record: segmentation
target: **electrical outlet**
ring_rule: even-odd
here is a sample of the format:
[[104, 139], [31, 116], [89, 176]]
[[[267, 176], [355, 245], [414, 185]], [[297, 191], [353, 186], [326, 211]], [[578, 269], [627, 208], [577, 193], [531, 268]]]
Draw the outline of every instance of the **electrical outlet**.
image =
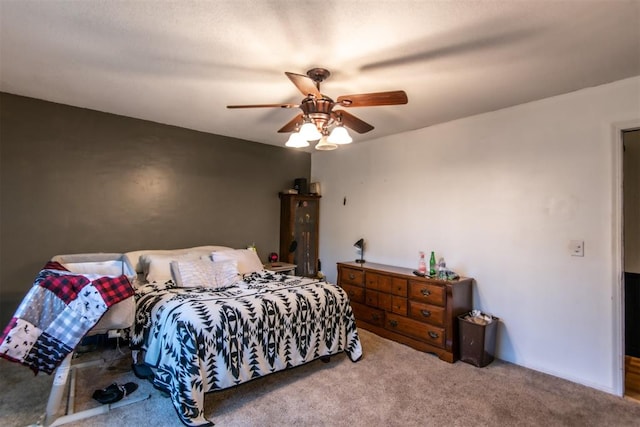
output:
[[108, 338], [122, 338], [122, 335], [120, 330], [109, 330], [108, 333]]
[[570, 243], [570, 250], [571, 256], [582, 257], [584, 257], [584, 241], [580, 240], [571, 240]]

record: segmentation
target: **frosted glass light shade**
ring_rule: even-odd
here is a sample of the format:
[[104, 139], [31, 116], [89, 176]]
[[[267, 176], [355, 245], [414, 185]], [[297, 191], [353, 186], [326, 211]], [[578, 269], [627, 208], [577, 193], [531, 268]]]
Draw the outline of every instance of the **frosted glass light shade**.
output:
[[349, 134], [346, 128], [342, 126], [336, 126], [332, 131], [327, 140], [328, 142], [336, 144], [347, 144], [352, 142], [353, 140]]
[[337, 149], [337, 145], [333, 143], [328, 142], [326, 137], [323, 136], [320, 140], [315, 147], [316, 150], [321, 150], [326, 151], [333, 150]]
[[300, 129], [300, 135], [307, 141], [313, 141], [318, 140], [323, 136], [318, 130], [315, 124], [310, 122], [306, 122], [308, 123], [304, 123]]
[[286, 147], [297, 148], [299, 148], [308, 147], [309, 145], [308, 141], [303, 138], [298, 132], [293, 132], [285, 144]]

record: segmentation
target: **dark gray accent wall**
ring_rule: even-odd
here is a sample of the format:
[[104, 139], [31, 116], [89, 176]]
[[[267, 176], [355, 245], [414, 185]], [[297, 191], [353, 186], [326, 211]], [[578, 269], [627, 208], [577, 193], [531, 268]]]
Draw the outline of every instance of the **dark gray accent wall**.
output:
[[308, 153], [216, 135], [8, 94], [0, 92], [0, 320], [4, 326], [32, 284], [34, 277], [47, 260], [57, 254], [89, 252], [122, 252], [140, 249], [168, 249], [210, 244], [243, 247], [255, 242], [260, 256], [265, 261], [269, 252], [279, 250], [279, 191], [291, 187], [295, 177], [310, 177], [311, 157]]

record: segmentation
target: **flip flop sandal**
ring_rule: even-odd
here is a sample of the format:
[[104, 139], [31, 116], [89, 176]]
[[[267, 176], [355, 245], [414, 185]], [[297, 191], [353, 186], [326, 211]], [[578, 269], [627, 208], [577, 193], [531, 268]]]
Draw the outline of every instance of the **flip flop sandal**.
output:
[[103, 404], [109, 404], [114, 403], [120, 400], [124, 397], [130, 394], [135, 391], [138, 387], [137, 383], [130, 382], [123, 385], [118, 385], [116, 382], [103, 389], [94, 391], [92, 397], [99, 402]]
[[153, 381], [154, 377], [154, 374], [152, 370], [147, 364], [143, 363], [139, 363], [135, 364], [132, 364], [132, 369], [136, 377], [147, 380], [152, 381]]

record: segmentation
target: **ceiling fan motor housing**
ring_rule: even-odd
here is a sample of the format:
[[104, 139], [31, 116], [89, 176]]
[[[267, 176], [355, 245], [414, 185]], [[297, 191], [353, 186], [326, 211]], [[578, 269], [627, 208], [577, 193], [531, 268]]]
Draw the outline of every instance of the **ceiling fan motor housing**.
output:
[[300, 106], [304, 114], [310, 118], [318, 128], [320, 130], [330, 124], [331, 112], [335, 103], [329, 98], [325, 97], [318, 99], [313, 96], [309, 96], [303, 100]]

